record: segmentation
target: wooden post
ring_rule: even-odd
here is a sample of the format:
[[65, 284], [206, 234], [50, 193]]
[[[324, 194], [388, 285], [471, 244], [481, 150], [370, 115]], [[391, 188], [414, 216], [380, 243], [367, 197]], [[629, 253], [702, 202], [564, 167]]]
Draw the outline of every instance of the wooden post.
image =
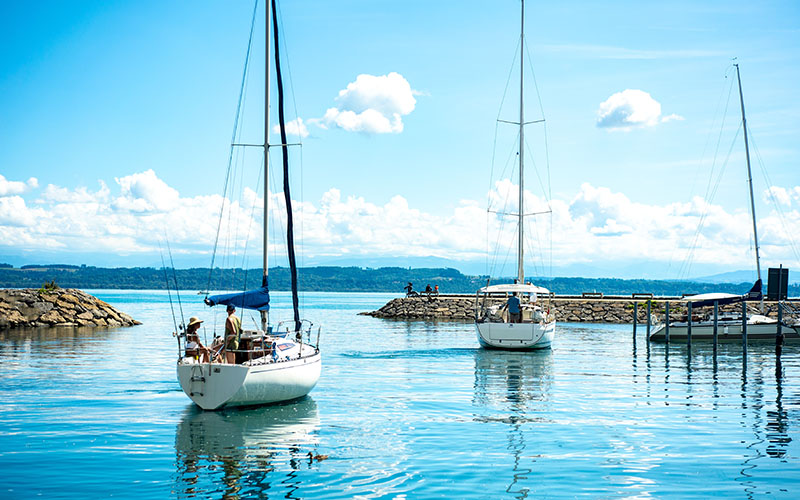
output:
[[745, 301], [742, 301], [742, 341], [743, 353], [746, 357], [747, 345], [747, 306]]
[[714, 308], [713, 331], [713, 349], [716, 354], [718, 339], [718, 314], [719, 306], [718, 301], [714, 301]]
[[687, 306], [687, 345], [689, 346], [691, 345], [692, 323], [692, 303], [688, 301]]
[[652, 301], [648, 300], [646, 306], [646, 312], [647, 316], [646, 321], [646, 337], [648, 344], [649, 342], [651, 330], [651, 302]]
[[670, 305], [668, 301], [665, 304], [665, 343], [669, 344], [669, 338], [670, 318], [670, 311], [669, 309]]
[[634, 302], [633, 323], [633, 335], [635, 341], [637, 328], [638, 318], [638, 302]]
[[784, 342], [784, 337], [782, 327], [782, 311], [783, 313], [782, 303], [778, 300], [777, 307], [777, 321], [776, 344], [776, 354], [779, 358], [782, 353], [782, 346]]

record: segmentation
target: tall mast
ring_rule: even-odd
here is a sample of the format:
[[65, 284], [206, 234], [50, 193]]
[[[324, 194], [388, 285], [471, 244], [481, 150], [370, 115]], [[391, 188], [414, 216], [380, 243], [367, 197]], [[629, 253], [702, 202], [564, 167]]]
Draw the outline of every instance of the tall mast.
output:
[[[748, 179], [750, 199], [752, 220], [757, 272], [757, 279], [761, 280], [760, 264], [759, 249], [757, 233], [756, 215], [755, 211], [752, 179], [747, 131], [743, 95], [738, 63], [733, 65], [736, 67], [739, 90], [741, 111], [742, 115], [742, 125], [744, 133], [744, 138], [746, 157]], [[763, 294], [760, 306], [763, 313]]]
[[[269, 135], [270, 71], [270, 41], [271, 9], [268, 0], [265, 4], [266, 15], [265, 42], [265, 90], [264, 101], [265, 105], [264, 120], [264, 180], [263, 191], [264, 195], [263, 218], [263, 263], [262, 286], [268, 286], [268, 219], [269, 213], [268, 209], [269, 203]], [[269, 315], [268, 311], [262, 311], [261, 316], [262, 330], [266, 332], [269, 320]]]
[[520, 54], [520, 99], [519, 110], [520, 114], [519, 121], [519, 193], [518, 251], [518, 269], [517, 271], [519, 283], [524, 283], [524, 265], [523, 261], [524, 249], [524, 110], [523, 87], [524, 63], [524, 0], [521, 0], [521, 31]]

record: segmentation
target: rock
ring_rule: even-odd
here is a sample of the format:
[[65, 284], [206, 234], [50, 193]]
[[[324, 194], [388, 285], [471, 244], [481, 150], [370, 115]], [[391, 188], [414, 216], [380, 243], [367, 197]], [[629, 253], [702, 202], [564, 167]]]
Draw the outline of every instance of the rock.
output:
[[0, 329], [20, 327], [59, 326], [106, 326], [117, 327], [141, 324], [126, 314], [116, 310], [109, 304], [79, 290], [71, 289], [63, 289], [47, 292], [31, 289], [15, 290], [0, 290]]

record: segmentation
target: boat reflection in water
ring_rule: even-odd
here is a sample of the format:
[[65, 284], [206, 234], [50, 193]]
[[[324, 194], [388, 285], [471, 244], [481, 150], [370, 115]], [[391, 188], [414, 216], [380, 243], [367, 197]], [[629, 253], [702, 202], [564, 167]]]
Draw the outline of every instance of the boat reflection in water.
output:
[[508, 425], [506, 448], [511, 456], [513, 463], [506, 491], [517, 498], [525, 498], [531, 493], [530, 488], [524, 486], [526, 480], [531, 479], [532, 467], [538, 453], [536, 449], [527, 449], [526, 433], [535, 432], [538, 425], [552, 423], [550, 394], [553, 383], [552, 350], [524, 351], [507, 351], [476, 349], [475, 354], [475, 375], [473, 404], [476, 408], [475, 420], [484, 423], [500, 423]]
[[319, 418], [316, 402], [311, 397], [289, 404], [268, 406], [225, 412], [204, 412], [193, 405], [188, 407], [177, 427], [175, 441], [177, 474], [176, 479], [179, 496], [242, 498], [272, 493], [283, 498], [295, 498], [294, 492], [300, 487], [300, 480], [294, 477], [298, 470], [311, 467], [314, 462], [324, 458], [317, 455]]

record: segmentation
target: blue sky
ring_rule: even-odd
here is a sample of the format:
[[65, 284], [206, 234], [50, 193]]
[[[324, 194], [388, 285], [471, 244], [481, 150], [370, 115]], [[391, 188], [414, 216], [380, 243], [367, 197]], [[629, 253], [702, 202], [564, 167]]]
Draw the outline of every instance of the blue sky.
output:
[[[764, 266], [800, 266], [800, 95], [800, 5], [794, 2], [526, 2], [526, 38], [547, 123], [550, 186], [542, 191], [533, 168], [526, 182], [531, 204], [551, 207], [554, 215], [532, 222], [529, 274], [675, 278], [752, 268], [743, 144], [737, 136], [738, 100], [728, 100], [733, 56], [741, 65], [749, 129], [757, 149], [753, 172]], [[0, 14], [0, 261], [16, 264], [48, 262], [107, 265], [159, 265], [158, 242], [166, 229], [179, 265], [208, 265], [219, 208], [253, 2], [102, 2], [2, 3]], [[499, 247], [501, 265], [513, 240], [508, 224], [486, 215], [487, 200], [515, 199], [516, 183], [504, 161], [515, 150], [513, 129], [499, 128], [494, 175], [491, 179], [496, 118], [515, 119], [515, 82], [500, 110], [507, 79], [519, 73], [513, 65], [519, 30], [519, 1], [296, 1], [280, 5], [293, 93], [287, 109], [304, 121], [301, 173], [293, 181], [298, 202], [304, 264], [397, 265], [450, 264], [469, 272], [486, 272], [486, 251]], [[241, 140], [258, 143], [261, 135], [263, 23], [257, 23]], [[526, 134], [539, 177], [547, 178], [542, 126], [530, 126]], [[237, 216], [248, 229], [263, 195], [252, 182], [255, 191]], [[714, 160], [718, 169], [734, 145], [714, 197], [706, 196]], [[528, 86], [529, 118], [541, 116], [534, 86]], [[494, 271], [512, 274], [513, 264]], [[719, 125], [728, 102], [725, 127]]]

